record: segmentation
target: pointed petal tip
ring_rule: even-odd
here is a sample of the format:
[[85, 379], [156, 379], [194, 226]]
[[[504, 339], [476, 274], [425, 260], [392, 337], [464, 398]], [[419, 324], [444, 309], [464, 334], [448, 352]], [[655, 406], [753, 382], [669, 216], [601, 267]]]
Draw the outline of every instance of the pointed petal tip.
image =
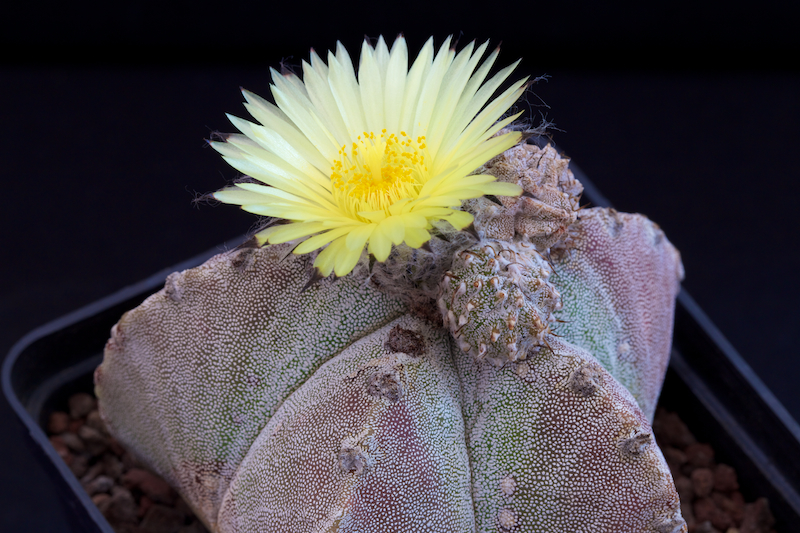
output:
[[245, 100], [245, 104], [252, 104], [257, 102], [261, 99], [258, 95], [251, 91], [241, 86], [239, 88], [241, 93]]
[[208, 139], [205, 139], [207, 146], [214, 148], [219, 145], [227, 143], [228, 139], [234, 134], [229, 133], [215, 132], [212, 134], [212, 138]]
[[494, 195], [490, 194], [488, 194], [484, 196], [486, 198], [492, 202], [500, 206], [503, 206], [502, 202]]
[[252, 249], [259, 248], [264, 245], [260, 243], [255, 234], [243, 242], [236, 247], [237, 250], [242, 249]]
[[318, 267], [314, 267], [312, 274], [307, 282], [303, 287], [300, 292], [303, 293], [320, 282], [320, 281], [326, 277], [321, 271]]

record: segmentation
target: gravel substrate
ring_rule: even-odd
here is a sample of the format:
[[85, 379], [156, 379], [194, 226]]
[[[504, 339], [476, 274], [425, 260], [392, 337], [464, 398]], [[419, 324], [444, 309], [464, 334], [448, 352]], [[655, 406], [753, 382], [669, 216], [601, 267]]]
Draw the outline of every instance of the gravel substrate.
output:
[[209, 533], [182, 498], [161, 478], [143, 468], [136, 459], [109, 435], [98, 413], [95, 398], [87, 393], [79, 393], [69, 397], [68, 412], [56, 411], [51, 414], [46, 428], [53, 446], [81, 483], [84, 488], [117, 533]]
[[[161, 478], [143, 468], [136, 459], [109, 435], [99, 416], [95, 398], [85, 392], [70, 396], [67, 412], [57, 411], [51, 414], [46, 428], [53, 446], [78, 479], [117, 533], [208, 533], [206, 529], [182, 498]], [[714, 452], [710, 445], [698, 442], [677, 414], [658, 409], [653, 426], [656, 437], [670, 468], [681, 498], [683, 515], [689, 526], [689, 533], [774, 533], [774, 521], [765, 497], [747, 504], [740, 491], [735, 470], [728, 465], [715, 463]]]
[[774, 533], [774, 521], [766, 498], [759, 498], [754, 502], [747, 504], [740, 491], [735, 469], [728, 465], [716, 462], [713, 448], [708, 444], [698, 442], [677, 414], [658, 408], [653, 425], [654, 433], [669, 466], [680, 496], [682, 512], [691, 533]]

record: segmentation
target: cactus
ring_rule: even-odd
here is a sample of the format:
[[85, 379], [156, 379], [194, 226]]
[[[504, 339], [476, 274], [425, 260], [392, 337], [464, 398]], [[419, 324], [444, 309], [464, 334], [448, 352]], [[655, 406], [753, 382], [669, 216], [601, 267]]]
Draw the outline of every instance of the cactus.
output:
[[[646, 365], [616, 373], [606, 348], [624, 337], [659, 369], [667, 361], [662, 333], [654, 338], [652, 331], [669, 331], [671, 317], [662, 312], [654, 323], [627, 318], [607, 332], [597, 316], [617, 316], [621, 298], [587, 298], [585, 293], [624, 294], [614, 280], [627, 275], [661, 288], [665, 301], [676, 286], [676, 254], [669, 244], [646, 219], [600, 209], [582, 211], [575, 230], [577, 244], [590, 241], [622, 216], [617, 242], [608, 234], [612, 256], [623, 243], [658, 268], [640, 268], [633, 254], [603, 270], [590, 270], [604, 258], [577, 246], [551, 268], [529, 245], [485, 241], [455, 255], [450, 268], [475, 280], [499, 276], [510, 290], [502, 305], [522, 310], [517, 326], [537, 315], [543, 323], [554, 316], [570, 317], [567, 323], [548, 322], [559, 338], [543, 329], [518, 342], [517, 358], [510, 357], [506, 346], [481, 358], [477, 351], [464, 352], [457, 343], [490, 331], [491, 320], [456, 339], [447, 333], [454, 319], [447, 308], [446, 327], [410, 314], [408, 305], [373, 286], [363, 274], [323, 280], [303, 290], [313, 273], [309, 257], [292, 256], [288, 245], [239, 249], [218, 255], [200, 267], [168, 276], [164, 289], [124, 316], [114, 328], [95, 378], [102, 416], [118, 440], [177, 488], [212, 532], [323, 531], [471, 531], [503, 533], [513, 531], [685, 531], [674, 486], [643, 410], [618, 378], [648, 374]], [[440, 285], [457, 295], [461, 283], [448, 275]], [[465, 309], [470, 297], [466, 292], [451, 301]], [[497, 304], [496, 293], [479, 295], [490, 304]], [[632, 243], [627, 232], [643, 236]], [[564, 309], [555, 304], [561, 293]]]
[[307, 260], [293, 257], [281, 260], [287, 253], [286, 246], [261, 249], [245, 248], [216, 256], [200, 267], [169, 275], [163, 290], [149, 297], [140, 307], [126, 313], [114, 327], [102, 363], [95, 372], [95, 385], [104, 418], [115, 436], [182, 493], [188, 502], [214, 531], [219, 506], [230, 481], [258, 435], [283, 402], [325, 362], [357, 340], [404, 314], [405, 306], [349, 276], [333, 282], [327, 279], [302, 292], [312, 268]]
[[262, 124], [231, 118], [241, 133], [210, 144], [248, 178], [213, 194], [216, 199], [284, 222], [260, 229], [251, 243], [167, 278], [164, 288], [115, 324], [95, 378], [100, 414], [117, 440], [174, 486], [213, 533], [312, 532], [459, 532], [494, 533], [629, 532], [686, 533], [677, 493], [649, 424], [668, 358], [673, 306], [681, 271], [678, 254], [655, 225], [640, 216], [578, 207], [582, 187], [569, 170], [568, 161], [551, 148], [518, 144], [524, 133], [508, 126], [515, 116], [501, 117], [525, 88], [519, 80], [494, 100], [489, 98], [514, 67], [485, 80], [498, 51], [477, 66], [487, 44], [455, 52], [446, 41], [436, 54], [430, 40], [408, 70], [406, 42], [400, 36], [390, 50], [383, 39], [363, 45], [358, 75], [341, 44], [325, 64], [314, 52], [303, 68], [306, 79], [273, 73], [275, 105], [245, 90], [248, 111]]

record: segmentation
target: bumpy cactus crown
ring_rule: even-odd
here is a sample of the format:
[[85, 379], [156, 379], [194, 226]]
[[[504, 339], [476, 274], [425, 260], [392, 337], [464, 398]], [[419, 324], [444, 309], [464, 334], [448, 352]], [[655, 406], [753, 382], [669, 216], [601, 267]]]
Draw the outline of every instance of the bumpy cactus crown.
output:
[[478, 247], [458, 252], [452, 268], [443, 277], [438, 305], [447, 326], [461, 349], [479, 359], [487, 358], [497, 364], [524, 359], [546, 344], [545, 338], [550, 332], [549, 323], [554, 320], [553, 311], [561, 309], [560, 296], [548, 279], [553, 271], [531, 244], [521, 241], [517, 243], [505, 243], [501, 241], [486, 241]]

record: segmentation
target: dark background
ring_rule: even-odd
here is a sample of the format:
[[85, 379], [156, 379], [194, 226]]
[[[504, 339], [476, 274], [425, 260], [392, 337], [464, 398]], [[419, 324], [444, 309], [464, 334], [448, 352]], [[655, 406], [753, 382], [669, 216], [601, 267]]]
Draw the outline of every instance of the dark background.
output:
[[[622, 211], [643, 212], [660, 224], [684, 256], [686, 288], [796, 419], [800, 419], [800, 399], [796, 393], [800, 366], [795, 331], [800, 297], [797, 206], [798, 190], [797, 148], [800, 144], [800, 46], [795, 17], [776, 2], [704, 4], [682, 2], [544, 3], [532, 2], [431, 5], [336, 2], [323, 7], [299, 2], [249, 7], [239, 3], [119, 2], [104, 5], [63, 3], [58, 6], [38, 3], [18, 12], [4, 12], [0, 33], [4, 54], [0, 64], [0, 173], [2, 177], [0, 311], [0, 355], [31, 329], [248, 230], [254, 218], [230, 206], [193, 206], [193, 197], [219, 188], [237, 175], [203, 142], [214, 130], [233, 131], [223, 113], [243, 115], [239, 85], [268, 97], [269, 66], [298, 65], [312, 47], [323, 53], [340, 39], [355, 56], [364, 36], [405, 34], [412, 54], [433, 34], [437, 45], [449, 34], [461, 35], [461, 45], [473, 39], [502, 43], [500, 67], [522, 57], [517, 75], [549, 75], [521, 105], [537, 118], [541, 113], [554, 122], [553, 139]], [[0, 531], [65, 532], [58, 500], [24, 442], [8, 405], [0, 400]]]

